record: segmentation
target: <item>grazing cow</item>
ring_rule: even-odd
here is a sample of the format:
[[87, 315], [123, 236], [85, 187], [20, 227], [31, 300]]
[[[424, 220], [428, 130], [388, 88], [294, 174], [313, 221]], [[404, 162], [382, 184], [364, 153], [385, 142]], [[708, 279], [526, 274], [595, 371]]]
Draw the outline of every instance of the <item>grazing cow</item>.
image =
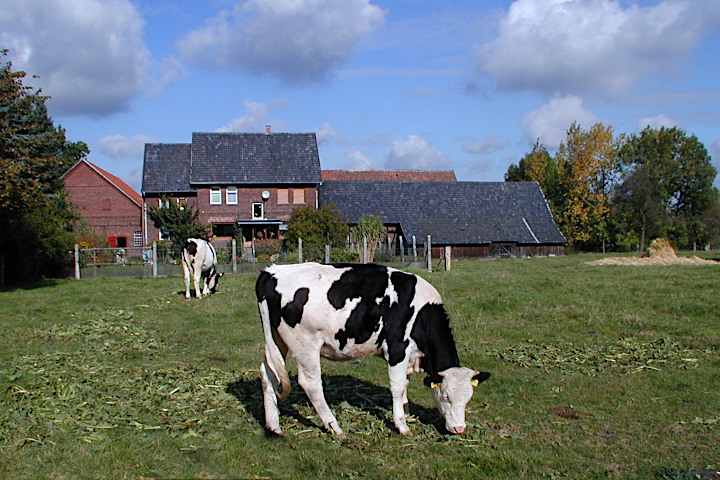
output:
[[446, 311], [438, 291], [421, 277], [380, 265], [321, 265], [314, 262], [294, 265], [272, 265], [260, 274], [255, 286], [265, 340], [265, 357], [260, 367], [263, 388], [266, 425], [270, 431], [281, 434], [277, 401], [290, 393], [290, 380], [284, 364], [288, 351], [296, 358], [299, 383], [307, 394], [325, 427], [339, 436], [345, 436], [324, 397], [321, 378], [321, 356], [334, 360], [349, 360], [374, 355], [382, 356], [387, 362], [392, 396], [394, 424], [401, 434], [411, 434], [406, 421], [408, 374], [424, 370], [428, 375], [424, 383], [432, 388], [432, 395], [444, 419], [447, 431], [456, 435], [465, 431], [465, 408], [473, 394], [473, 386], [487, 379], [491, 374], [461, 367]]
[[[190, 286], [192, 281], [194, 288], [196, 298], [214, 293], [219, 279], [223, 274], [217, 272], [217, 256], [214, 247], [208, 242], [204, 240], [191, 238], [187, 239], [182, 249], [182, 263], [186, 290], [185, 297], [190, 299]], [[202, 278], [202, 291], [200, 288], [200, 282]]]

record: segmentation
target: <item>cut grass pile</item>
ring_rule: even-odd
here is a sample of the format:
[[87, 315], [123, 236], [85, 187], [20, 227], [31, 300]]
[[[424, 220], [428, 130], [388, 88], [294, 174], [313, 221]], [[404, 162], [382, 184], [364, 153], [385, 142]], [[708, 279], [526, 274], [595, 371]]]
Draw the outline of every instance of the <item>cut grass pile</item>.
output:
[[455, 262], [452, 272], [421, 273], [437, 286], [446, 300], [463, 364], [494, 373], [477, 391], [467, 410], [468, 431], [461, 437], [442, 434], [442, 422], [418, 374], [410, 378], [410, 438], [394, 432], [386, 365], [381, 359], [323, 364], [326, 399], [349, 437], [344, 442], [326, 433], [295, 377], [293, 360], [288, 363], [294, 390], [280, 406], [284, 438], [265, 436], [261, 388], [257, 369], [262, 356], [262, 334], [253, 295], [254, 275], [225, 275], [216, 295], [200, 300], [184, 300], [181, 278], [61, 281], [0, 293], [3, 334], [0, 338], [0, 478], [488, 478], [595, 478], [660, 479], [708, 478], [720, 465], [720, 325], [718, 321], [720, 276], [716, 267], [679, 265], [627, 270], [587, 264], [598, 257], [581, 255], [547, 259]]

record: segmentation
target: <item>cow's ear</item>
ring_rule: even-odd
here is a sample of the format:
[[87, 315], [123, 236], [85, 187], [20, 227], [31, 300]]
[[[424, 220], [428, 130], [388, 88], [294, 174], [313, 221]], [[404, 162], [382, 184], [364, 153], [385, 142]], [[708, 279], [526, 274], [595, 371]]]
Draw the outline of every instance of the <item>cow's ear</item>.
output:
[[490, 378], [491, 374], [492, 373], [486, 372], [478, 372], [477, 374], [472, 377], [471, 382], [472, 386], [476, 386], [480, 383]]
[[436, 388], [441, 382], [442, 384], [443, 379], [440, 375], [434, 374], [432, 375], [428, 375], [424, 380], [424, 385], [430, 388]]

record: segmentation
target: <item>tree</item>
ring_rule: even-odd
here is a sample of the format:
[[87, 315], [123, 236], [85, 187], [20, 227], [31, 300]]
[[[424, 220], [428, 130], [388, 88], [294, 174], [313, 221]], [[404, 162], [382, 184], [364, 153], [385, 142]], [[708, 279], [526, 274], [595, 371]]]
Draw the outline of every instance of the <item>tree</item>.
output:
[[318, 209], [311, 206], [305, 205], [294, 209], [289, 220], [287, 232], [285, 238], [286, 247], [294, 249], [298, 245], [298, 240], [302, 238], [304, 247], [310, 248], [321, 249], [326, 245], [343, 245], [349, 233], [349, 229], [340, 212], [335, 205], [324, 205]]
[[[717, 173], [703, 144], [693, 135], [689, 136], [682, 130], [676, 127], [655, 129], [648, 127], [639, 134], [632, 135], [625, 146], [620, 151], [619, 158], [624, 171], [623, 184], [628, 183], [632, 185], [638, 175], [643, 176], [649, 185], [647, 189], [653, 190], [654, 195], [647, 198], [648, 203], [652, 202], [653, 211], [661, 212], [649, 231], [649, 236], [665, 236], [675, 245], [689, 246], [695, 243], [701, 244], [707, 242], [712, 234], [705, 220], [708, 213], [718, 201], [718, 192], [713, 183]], [[635, 218], [630, 217], [631, 227], [640, 232], [643, 227], [635, 209]]]
[[181, 247], [188, 238], [197, 238], [208, 239], [208, 233], [211, 227], [198, 221], [200, 211], [191, 205], [180, 206], [175, 202], [166, 197], [162, 197], [159, 207], [152, 206], [148, 208], [148, 215], [154, 223], [155, 227], [161, 229], [164, 233], [176, 247]]
[[562, 197], [559, 187], [559, 174], [556, 160], [550, 155], [545, 147], [538, 140], [534, 145], [532, 151], [524, 156], [517, 165], [511, 164], [505, 176], [505, 181], [509, 182], [528, 181], [533, 181], [539, 184], [553, 212], [556, 210], [556, 205], [560, 205]]
[[386, 231], [384, 226], [380, 217], [376, 215], [365, 215], [359, 219], [357, 226], [354, 230], [355, 239], [363, 245], [366, 245], [363, 239], [367, 239], [367, 255], [365, 259], [368, 262], [373, 262], [375, 254], [380, 244], [386, 237]]
[[67, 143], [62, 127], [55, 128], [45, 106], [46, 97], [21, 84], [26, 73], [14, 70], [8, 61], [0, 69], [0, 189], [0, 249], [0, 255], [4, 262], [4, 278], [9, 282], [32, 281], [42, 277], [64, 276], [71, 265], [71, 257], [67, 254], [72, 248], [79, 216], [73, 209], [63, 188], [61, 176], [73, 164], [88, 153], [87, 145], [81, 142]]
[[567, 133], [567, 141], [560, 145], [556, 156], [559, 174], [559, 188], [563, 195], [560, 205], [556, 206], [559, 219], [559, 226], [572, 245], [588, 248], [597, 248], [609, 239], [609, 226], [611, 207], [611, 191], [616, 182], [619, 171], [617, 152], [624, 141], [623, 134], [615, 140], [612, 127], [596, 124], [586, 131], [574, 122]]

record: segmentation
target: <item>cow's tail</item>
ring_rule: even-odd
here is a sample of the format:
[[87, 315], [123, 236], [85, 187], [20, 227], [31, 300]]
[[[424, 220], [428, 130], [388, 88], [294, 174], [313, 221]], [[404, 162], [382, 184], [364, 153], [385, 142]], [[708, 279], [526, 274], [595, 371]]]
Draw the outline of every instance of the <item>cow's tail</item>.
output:
[[269, 378], [279, 399], [284, 399], [289, 395], [291, 388], [290, 379], [285, 367], [285, 356], [282, 351], [287, 352], [287, 348], [275, 329], [270, 325], [270, 314], [267, 298], [258, 303], [262, 323], [265, 341], [265, 349], [264, 366], [266, 367]]

